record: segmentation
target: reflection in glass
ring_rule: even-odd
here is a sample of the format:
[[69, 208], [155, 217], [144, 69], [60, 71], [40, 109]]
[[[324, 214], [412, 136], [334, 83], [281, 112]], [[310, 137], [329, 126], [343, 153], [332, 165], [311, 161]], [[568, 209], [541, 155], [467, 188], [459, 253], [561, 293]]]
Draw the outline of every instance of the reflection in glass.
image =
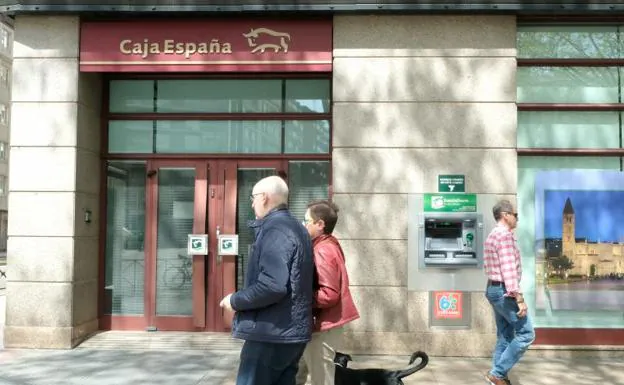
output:
[[112, 113], [145, 113], [154, 112], [154, 80], [110, 80], [109, 111]]
[[231, 120], [221, 121], [186, 121], [158, 121], [156, 133], [156, 152], [161, 153], [281, 153], [281, 121], [235, 121]]
[[329, 121], [325, 120], [317, 121], [285, 121], [285, 153], [328, 153], [330, 136]]
[[108, 149], [110, 153], [153, 153], [153, 143], [154, 121], [123, 121], [111, 120], [108, 124]]
[[12, 30], [8, 26], [4, 25], [0, 25], [0, 53], [8, 58], [13, 58], [13, 48], [14, 34]]
[[518, 57], [523, 58], [623, 58], [622, 46], [618, 38], [618, 28], [614, 26], [576, 25], [540, 25], [538, 26], [522, 26], [518, 27], [517, 37]]
[[289, 207], [292, 214], [299, 219], [303, 220], [308, 203], [313, 200], [324, 199], [328, 199], [329, 195], [329, 186], [331, 166], [329, 161], [289, 161], [288, 179], [289, 189]]
[[615, 111], [596, 112], [578, 111], [518, 111], [518, 148], [620, 148], [620, 135], [621, 131], [619, 119], [619, 112]]
[[156, 303], [156, 315], [192, 315], [192, 257], [187, 255], [187, 246], [188, 234], [193, 234], [195, 185], [195, 170], [180, 168], [162, 168], [158, 169], [157, 252], [156, 260], [157, 268]]
[[8, 91], [9, 90], [11, 81], [10, 80], [10, 68], [9, 64], [2, 61], [0, 61], [0, 90], [4, 91]]
[[285, 97], [286, 103], [285, 108], [285, 112], [290, 113], [329, 113], [330, 107], [330, 81], [327, 79], [287, 79], [285, 87]]
[[282, 81], [278, 79], [268, 80], [242, 79], [216, 79], [196, 80], [159, 80], [157, 84], [158, 89], [157, 100], [157, 112], [164, 113], [186, 112], [205, 113], [278, 113], [282, 111]]
[[517, 98], [519, 103], [619, 103], [618, 76], [618, 69], [614, 67], [519, 67], [517, 71]]
[[107, 166], [107, 203], [105, 265], [105, 290], [104, 313], [120, 315], [141, 315], [144, 311], [144, 272], [145, 254], [144, 250], [146, 165], [144, 162], [123, 161], [110, 161]]

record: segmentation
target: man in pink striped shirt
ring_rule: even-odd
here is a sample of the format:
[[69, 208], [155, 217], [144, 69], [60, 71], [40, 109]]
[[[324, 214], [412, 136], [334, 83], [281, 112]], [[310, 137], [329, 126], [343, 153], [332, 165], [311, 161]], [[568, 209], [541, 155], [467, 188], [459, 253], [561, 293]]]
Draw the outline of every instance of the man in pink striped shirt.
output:
[[493, 355], [492, 370], [486, 374], [487, 381], [492, 385], [510, 385], [508, 373], [521, 357], [535, 339], [535, 334], [520, 287], [520, 283], [522, 272], [520, 254], [515, 237], [512, 231], [517, 225], [518, 215], [513, 206], [508, 200], [501, 200], [493, 208], [493, 214], [497, 224], [487, 237], [484, 246], [484, 266], [488, 281], [485, 295], [494, 310], [497, 332], [497, 341]]

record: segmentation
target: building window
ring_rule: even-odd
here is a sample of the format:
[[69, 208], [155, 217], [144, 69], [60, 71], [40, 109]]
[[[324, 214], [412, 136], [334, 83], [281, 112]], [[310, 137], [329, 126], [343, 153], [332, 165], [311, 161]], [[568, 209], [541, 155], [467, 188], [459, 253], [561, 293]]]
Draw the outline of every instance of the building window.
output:
[[8, 190], [7, 181], [7, 177], [3, 175], [0, 175], [0, 197], [3, 197], [7, 195], [7, 188]]
[[[174, 227], [177, 222], [168, 218], [169, 213], [185, 221], [182, 225], [194, 224], [183, 215], [195, 215], [193, 208], [194, 197], [186, 196], [186, 186], [195, 186], [193, 177], [181, 178], [180, 174], [189, 171], [179, 167], [169, 170], [159, 167], [157, 180], [159, 184], [168, 174], [172, 179], [172, 186], [157, 184], [158, 207], [172, 208], [156, 214], [146, 207], [146, 193], [153, 194], [151, 167], [165, 160], [174, 164], [187, 158], [207, 160], [218, 169], [215, 160], [236, 163], [236, 213], [229, 218], [236, 223], [239, 251], [236, 261], [236, 285], [242, 287], [253, 234], [247, 223], [256, 217], [248, 199], [253, 186], [261, 178], [272, 175], [284, 176], [289, 186], [289, 207], [294, 216], [302, 220], [308, 203], [312, 200], [329, 198], [331, 181], [331, 84], [328, 74], [308, 74], [295, 76], [248, 78], [196, 78], [112, 79], [108, 82], [107, 153], [107, 196], [105, 264], [105, 314], [130, 316], [144, 314], [144, 288], [153, 278], [143, 276], [141, 267], [151, 263], [144, 250], [152, 230], [146, 228], [148, 222], [168, 231], [157, 230], [156, 285], [156, 312], [164, 315], [174, 308], [178, 315], [188, 315], [191, 293], [189, 285], [170, 285], [168, 272], [169, 252], [179, 248], [175, 243], [180, 239], [185, 241], [190, 229]], [[185, 297], [170, 296], [170, 292], [183, 288], [189, 291]], [[218, 177], [209, 182], [214, 185], [225, 184], [225, 180]], [[174, 235], [170, 246], [161, 243]], [[192, 189], [193, 194], [208, 192]]]
[[8, 151], [8, 147], [9, 147], [7, 142], [0, 141], [0, 161], [5, 161], [8, 157], [7, 155]]
[[3, 89], [8, 90], [10, 85], [10, 67], [7, 63], [0, 61], [0, 89]]
[[8, 104], [0, 103], [0, 125], [2, 125], [7, 126], [9, 122], [9, 108]]
[[8, 27], [6, 25], [0, 24], [0, 53], [10, 58], [12, 57], [13, 35], [13, 31]]
[[[330, 139], [330, 79], [196, 79], [192, 80], [114, 80], [110, 82], [109, 105], [108, 148], [110, 153], [120, 154], [137, 153], [207, 153], [218, 154], [229, 153], [252, 154], [328, 154]], [[179, 120], [180, 115], [186, 115], [189, 119]]]
[[624, 219], [624, 210], [606, 208], [613, 206], [619, 207], [624, 196], [623, 147], [624, 125], [622, 93], [624, 85], [624, 25], [570, 25], [520, 24], [517, 33], [518, 62], [517, 85], [518, 119], [517, 141], [518, 153], [518, 207], [522, 220], [518, 224], [519, 241], [523, 257], [525, 291], [538, 327], [560, 327], [607, 328], [624, 326], [621, 310], [624, 306], [624, 297], [618, 294], [624, 290], [624, 234], [621, 223]]
[[8, 213], [6, 210], [2, 210], [1, 212], [0, 210], [0, 252], [6, 252], [7, 250], [8, 230], [7, 232], [8, 226]]

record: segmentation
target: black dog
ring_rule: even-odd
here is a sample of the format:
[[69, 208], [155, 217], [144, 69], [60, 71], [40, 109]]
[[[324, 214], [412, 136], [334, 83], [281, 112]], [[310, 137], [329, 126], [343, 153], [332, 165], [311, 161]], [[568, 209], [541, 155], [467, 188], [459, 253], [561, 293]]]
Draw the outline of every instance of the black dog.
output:
[[336, 364], [346, 368], [348, 364], [348, 362], [353, 360], [351, 356], [351, 355], [348, 354], [335, 351], [333, 363]]
[[[393, 371], [384, 369], [355, 369], [347, 368], [348, 361], [352, 361], [352, 357], [348, 354], [335, 351], [327, 346], [324, 347], [328, 348], [334, 352], [334, 358], [335, 372], [334, 385], [404, 385], [402, 378], [406, 377], [424, 368], [428, 363], [428, 355], [422, 351], [418, 351], [412, 354], [409, 363], [410, 367], [402, 370], [397, 370]], [[413, 365], [417, 358], [421, 359], [417, 365]]]

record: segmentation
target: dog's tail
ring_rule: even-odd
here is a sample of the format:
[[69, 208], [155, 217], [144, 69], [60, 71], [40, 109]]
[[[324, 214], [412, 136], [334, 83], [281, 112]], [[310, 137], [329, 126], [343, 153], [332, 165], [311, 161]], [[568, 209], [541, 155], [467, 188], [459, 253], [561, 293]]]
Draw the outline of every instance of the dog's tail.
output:
[[[409, 364], [411, 366], [403, 370], [398, 370], [393, 373], [395, 378], [400, 379], [408, 376], [424, 368], [428, 363], [428, 355], [424, 352], [418, 351], [413, 353], [410, 359]], [[418, 357], [420, 361], [416, 366], [414, 363]]]

